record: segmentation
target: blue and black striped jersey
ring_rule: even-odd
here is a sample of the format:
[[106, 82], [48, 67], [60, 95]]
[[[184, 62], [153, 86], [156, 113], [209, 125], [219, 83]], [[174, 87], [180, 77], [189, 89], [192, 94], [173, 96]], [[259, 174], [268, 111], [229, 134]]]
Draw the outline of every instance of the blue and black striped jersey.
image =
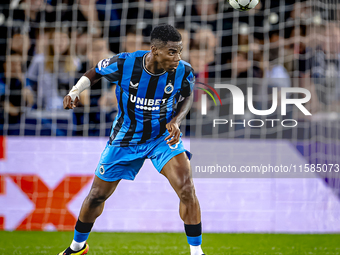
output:
[[140, 144], [159, 137], [163, 135], [166, 130], [166, 124], [172, 119], [174, 111], [174, 106], [177, 102], [180, 96], [184, 97], [188, 97], [192, 92], [194, 84], [194, 72], [189, 63], [181, 60], [176, 70], [172, 73], [165, 72], [157, 75], [149, 72], [145, 67], [145, 57], [149, 51], [137, 51], [133, 53], [122, 53], [115, 56], [110, 59], [105, 59], [99, 62], [96, 67], [96, 72], [111, 82], [117, 84], [116, 91], [118, 106], [118, 113], [113, 123], [110, 136], [113, 145], [118, 146], [127, 146]]

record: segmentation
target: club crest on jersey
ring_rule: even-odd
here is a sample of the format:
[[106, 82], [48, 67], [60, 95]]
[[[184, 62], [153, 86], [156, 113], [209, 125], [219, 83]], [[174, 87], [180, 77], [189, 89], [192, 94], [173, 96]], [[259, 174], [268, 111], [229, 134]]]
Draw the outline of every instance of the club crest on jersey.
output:
[[137, 88], [139, 84], [140, 83], [133, 84], [131, 80], [130, 83], [130, 87], [133, 88], [137, 89]]
[[171, 94], [173, 92], [174, 88], [174, 87], [171, 83], [171, 81], [165, 86], [164, 91], [166, 94]]
[[101, 164], [99, 171], [102, 176], [105, 172], [104, 166], [102, 165]]

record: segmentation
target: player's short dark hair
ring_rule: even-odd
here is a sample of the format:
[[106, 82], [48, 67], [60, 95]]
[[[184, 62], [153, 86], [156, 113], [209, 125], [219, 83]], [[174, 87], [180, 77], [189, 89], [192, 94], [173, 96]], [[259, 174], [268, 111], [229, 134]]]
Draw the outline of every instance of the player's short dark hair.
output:
[[174, 42], [178, 42], [182, 40], [181, 34], [177, 31], [177, 29], [172, 26], [168, 24], [162, 24], [157, 26], [152, 30], [151, 35], [151, 45], [159, 45], [161, 44], [162, 46], [166, 45], [168, 41]]

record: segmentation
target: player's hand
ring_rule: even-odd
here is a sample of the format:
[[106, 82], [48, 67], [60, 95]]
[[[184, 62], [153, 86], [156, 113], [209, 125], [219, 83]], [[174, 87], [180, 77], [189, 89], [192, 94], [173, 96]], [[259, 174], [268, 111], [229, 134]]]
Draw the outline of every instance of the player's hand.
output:
[[[166, 137], [165, 140], [169, 140], [167, 143], [168, 144], [171, 146], [179, 142], [180, 137], [180, 133], [181, 133], [179, 128], [179, 124], [175, 122], [170, 121], [167, 125], [166, 123], [166, 127], [169, 133], [170, 133], [169, 136]], [[168, 139], [172, 139], [170, 140]]]
[[77, 96], [73, 102], [71, 98], [69, 95], [67, 95], [64, 97], [63, 104], [64, 109], [72, 109], [76, 107], [77, 107], [79, 100], [79, 99]]

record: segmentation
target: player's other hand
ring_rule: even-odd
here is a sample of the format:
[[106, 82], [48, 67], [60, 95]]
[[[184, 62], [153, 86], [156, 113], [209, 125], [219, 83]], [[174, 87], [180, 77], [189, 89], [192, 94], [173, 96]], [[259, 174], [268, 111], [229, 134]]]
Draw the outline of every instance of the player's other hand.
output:
[[79, 100], [79, 99], [77, 96], [73, 102], [71, 98], [69, 95], [67, 95], [64, 97], [63, 104], [64, 109], [72, 109], [76, 107], [77, 107]]
[[[173, 145], [179, 142], [180, 137], [180, 133], [179, 124], [176, 122], [170, 121], [170, 122], [166, 124], [166, 127], [169, 133], [170, 133], [169, 136], [166, 137], [165, 140], [168, 140], [167, 143], [168, 144], [172, 146]], [[170, 139], [172, 140], [169, 140]]]

